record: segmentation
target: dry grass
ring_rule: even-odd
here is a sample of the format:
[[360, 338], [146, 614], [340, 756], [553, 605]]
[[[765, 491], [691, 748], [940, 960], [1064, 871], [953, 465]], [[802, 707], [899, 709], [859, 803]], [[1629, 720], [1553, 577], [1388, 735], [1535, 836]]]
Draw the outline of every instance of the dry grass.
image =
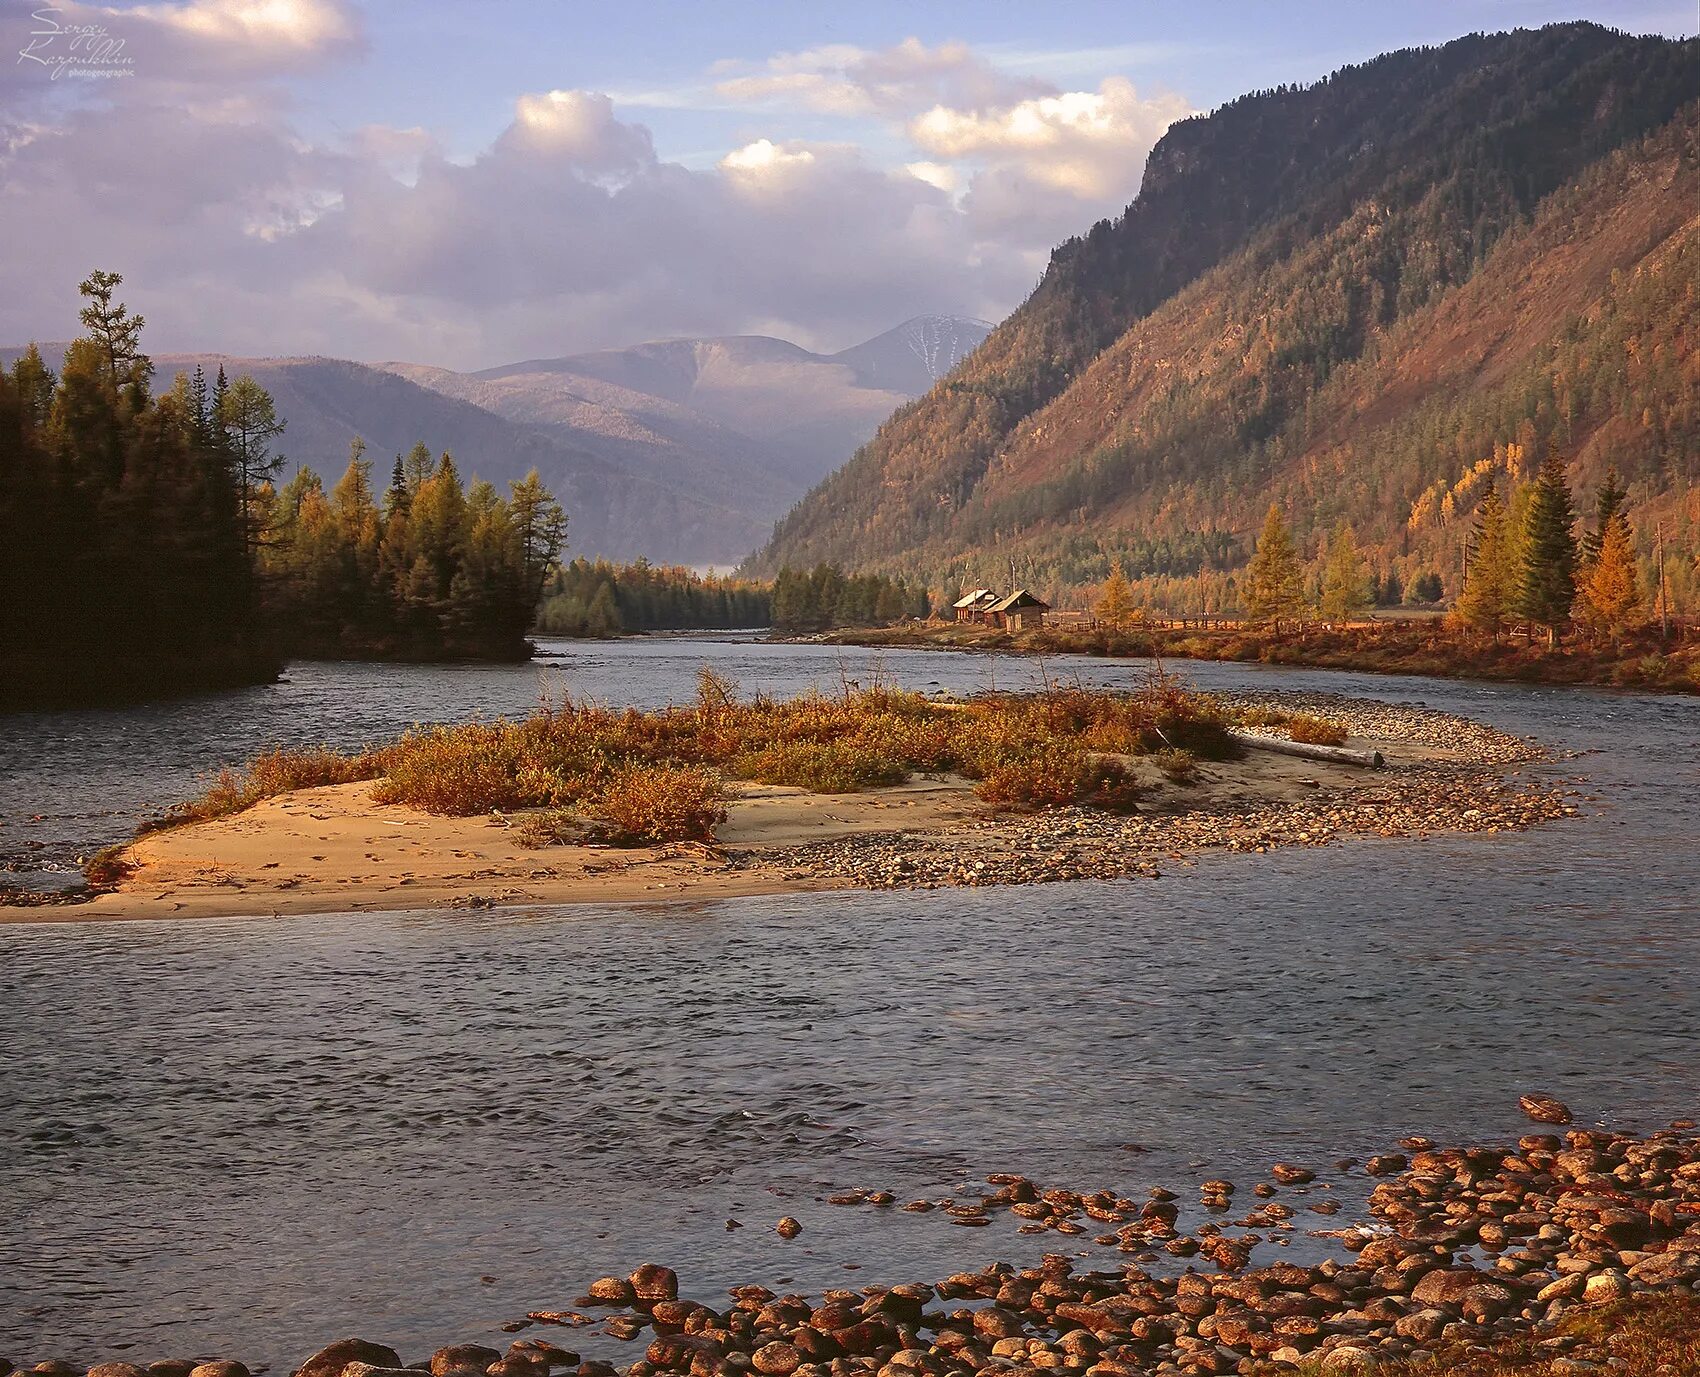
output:
[[694, 704], [657, 711], [616, 710], [592, 704], [545, 704], [525, 719], [415, 729], [382, 749], [345, 755], [326, 750], [270, 752], [241, 771], [225, 771], [203, 797], [172, 813], [171, 822], [197, 821], [237, 812], [266, 797], [304, 787], [373, 779], [376, 799], [446, 815], [545, 810], [547, 822], [522, 823], [529, 844], [551, 844], [589, 822], [629, 842], [704, 839], [723, 814], [723, 781], [737, 778], [833, 794], [899, 784], [913, 773], [955, 772], [975, 781], [980, 796], [993, 804], [1029, 808], [1074, 804], [1118, 810], [1132, 809], [1138, 788], [1120, 756], [1150, 755], [1179, 778], [1195, 757], [1222, 758], [1238, 755], [1227, 710], [1159, 673], [1133, 694], [1060, 687], [1029, 695], [990, 694], [962, 703], [943, 703], [882, 686], [778, 702], [759, 697], [743, 702], [734, 683], [705, 669]]

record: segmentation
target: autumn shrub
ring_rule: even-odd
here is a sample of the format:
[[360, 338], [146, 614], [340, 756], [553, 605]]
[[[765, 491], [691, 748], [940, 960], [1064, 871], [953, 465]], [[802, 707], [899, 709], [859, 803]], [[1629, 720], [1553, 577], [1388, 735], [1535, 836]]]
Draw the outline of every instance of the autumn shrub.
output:
[[1193, 782], [1197, 778], [1198, 759], [1192, 752], [1182, 749], [1166, 749], [1154, 753], [1152, 761], [1161, 773], [1172, 782], [1182, 784]]
[[695, 766], [637, 765], [615, 772], [588, 810], [608, 826], [610, 841], [636, 845], [686, 840], [711, 841], [714, 826], [726, 818], [721, 782], [711, 772]]
[[769, 784], [782, 785], [825, 794], [841, 794], [902, 783], [909, 777], [909, 768], [900, 760], [859, 740], [780, 742], [739, 758], [731, 768], [737, 776]]
[[1186, 750], [1201, 758], [1215, 760], [1236, 759], [1243, 754], [1243, 747], [1233, 739], [1230, 715], [1216, 699], [1188, 692], [1172, 679], [1154, 678], [1137, 696], [1149, 716], [1150, 728], [1149, 749]]
[[527, 762], [522, 751], [522, 734], [506, 723], [472, 723], [454, 727], [434, 727], [410, 733], [403, 738], [385, 777], [375, 787], [372, 794], [379, 802], [404, 804], [427, 812], [463, 816], [496, 810], [518, 809], [555, 801], [541, 796], [545, 776], [534, 770], [522, 779], [521, 769]]
[[1119, 811], [1132, 811], [1140, 789], [1122, 762], [1074, 750], [1052, 748], [1007, 760], [990, 769], [976, 786], [975, 793], [985, 801], [998, 806], [1031, 809], [1081, 804]]
[[1338, 746], [1344, 744], [1348, 734], [1344, 727], [1337, 723], [1308, 713], [1297, 713], [1289, 716], [1285, 725], [1290, 739], [1300, 743], [1327, 746]]

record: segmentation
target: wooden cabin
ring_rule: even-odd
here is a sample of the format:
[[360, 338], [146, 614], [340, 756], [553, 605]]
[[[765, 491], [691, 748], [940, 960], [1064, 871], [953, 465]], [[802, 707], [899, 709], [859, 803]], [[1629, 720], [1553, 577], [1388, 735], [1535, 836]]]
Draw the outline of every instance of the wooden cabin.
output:
[[981, 588], [966, 593], [953, 604], [954, 620], [960, 623], [982, 623], [988, 620], [987, 614], [990, 608], [999, 601], [997, 595], [989, 589]]
[[1039, 628], [1044, 625], [1045, 614], [1051, 610], [1049, 605], [1024, 589], [1019, 589], [1002, 599], [995, 601], [986, 611], [984, 619], [1007, 630], [1014, 631]]

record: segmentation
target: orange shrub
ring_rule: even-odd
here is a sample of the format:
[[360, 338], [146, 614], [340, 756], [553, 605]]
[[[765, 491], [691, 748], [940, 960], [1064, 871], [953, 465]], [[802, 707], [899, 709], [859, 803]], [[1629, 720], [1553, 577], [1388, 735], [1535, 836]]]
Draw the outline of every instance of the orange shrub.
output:
[[726, 818], [721, 784], [714, 775], [699, 767], [633, 766], [615, 773], [590, 807], [590, 811], [609, 826], [611, 840], [636, 845], [684, 840], [711, 841], [713, 827]]
[[1291, 715], [1286, 724], [1289, 736], [1293, 741], [1308, 744], [1331, 746], [1339, 746], [1345, 742], [1348, 734], [1345, 728], [1334, 722], [1309, 714], [1300, 713]]

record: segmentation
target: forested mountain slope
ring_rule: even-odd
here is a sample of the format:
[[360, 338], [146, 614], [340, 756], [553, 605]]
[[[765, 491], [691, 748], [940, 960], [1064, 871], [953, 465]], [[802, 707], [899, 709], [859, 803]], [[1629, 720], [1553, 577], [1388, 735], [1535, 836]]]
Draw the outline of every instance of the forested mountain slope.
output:
[[1259, 93], [1172, 128], [1152, 153], [1139, 196], [1122, 217], [1060, 247], [1035, 294], [950, 376], [898, 415], [779, 526], [754, 569], [828, 561], [921, 573], [942, 585], [985, 558], [1055, 587], [1096, 581], [1116, 556], [1136, 578], [1234, 568], [1270, 500], [1286, 501], [1301, 537], [1348, 519], [1383, 560], [1450, 569], [1480, 460], [1532, 466], [1548, 444], [1577, 462], [1584, 481], [1612, 458], [1675, 525], [1700, 463], [1690, 321], [1695, 283], [1696, 125], [1700, 46], [1570, 24], [1390, 54], [1306, 88]]

